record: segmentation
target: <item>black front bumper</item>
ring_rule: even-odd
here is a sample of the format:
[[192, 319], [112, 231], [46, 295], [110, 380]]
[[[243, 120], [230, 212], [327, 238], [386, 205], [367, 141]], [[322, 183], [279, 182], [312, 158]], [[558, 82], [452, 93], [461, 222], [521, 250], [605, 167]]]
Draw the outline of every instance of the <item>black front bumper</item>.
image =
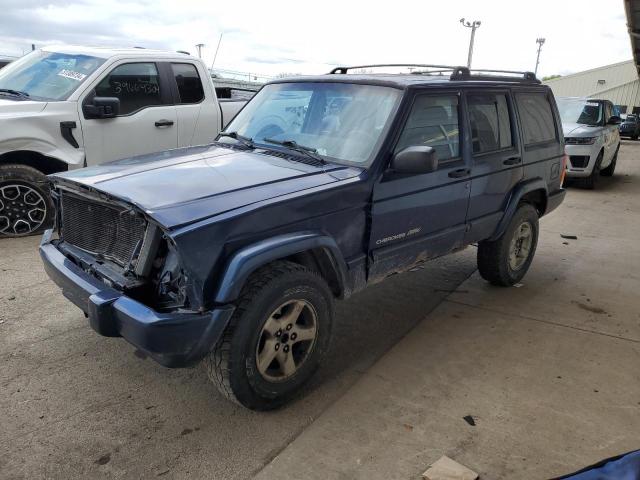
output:
[[89, 323], [96, 332], [105, 336], [122, 336], [130, 343], [145, 352], [161, 364], [168, 367], [182, 367], [190, 365], [204, 357], [217, 342], [226, 327], [235, 307], [231, 305], [225, 305], [204, 313], [184, 312], [160, 313], [112, 288], [85, 272], [61, 253], [51, 241], [52, 229], [45, 232], [40, 247], [40, 253], [46, 271], [50, 278], [61, 288], [64, 295], [88, 316]]

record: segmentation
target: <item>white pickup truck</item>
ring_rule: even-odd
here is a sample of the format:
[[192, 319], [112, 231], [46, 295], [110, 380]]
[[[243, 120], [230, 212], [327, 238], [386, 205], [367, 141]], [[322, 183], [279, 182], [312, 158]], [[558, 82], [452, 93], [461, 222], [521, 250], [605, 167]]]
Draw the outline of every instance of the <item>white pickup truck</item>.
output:
[[55, 46], [34, 51], [0, 70], [0, 236], [23, 236], [41, 231], [53, 218], [54, 207], [49, 196], [45, 175], [119, 159], [181, 147], [210, 143], [244, 105], [246, 100], [219, 100], [208, 70], [201, 60], [187, 54], [134, 48], [119, 49]]

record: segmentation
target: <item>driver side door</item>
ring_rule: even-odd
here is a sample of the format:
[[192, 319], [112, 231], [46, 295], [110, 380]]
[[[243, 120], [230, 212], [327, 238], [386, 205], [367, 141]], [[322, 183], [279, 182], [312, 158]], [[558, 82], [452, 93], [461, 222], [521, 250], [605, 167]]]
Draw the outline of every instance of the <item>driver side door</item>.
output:
[[[168, 78], [160, 73], [160, 66], [154, 62], [137, 61], [117, 64], [88, 90], [78, 103], [87, 165], [94, 165], [109, 161], [176, 148], [178, 144], [178, 130], [176, 108], [173, 104]], [[91, 102], [94, 97], [117, 97], [120, 101], [120, 110], [118, 116], [111, 118], [86, 118], [81, 105]]]
[[436, 171], [420, 174], [398, 174], [389, 169], [374, 187], [371, 215], [371, 235], [369, 241], [370, 260], [369, 281], [375, 282], [389, 275], [406, 269], [425, 260], [445, 254], [463, 245], [466, 216], [470, 193], [470, 168], [468, 154], [461, 146], [463, 109], [460, 92], [451, 91], [446, 93], [432, 94], [425, 93], [416, 95], [398, 141], [392, 152], [392, 156], [410, 146], [430, 146], [435, 149], [438, 159], [438, 167]]

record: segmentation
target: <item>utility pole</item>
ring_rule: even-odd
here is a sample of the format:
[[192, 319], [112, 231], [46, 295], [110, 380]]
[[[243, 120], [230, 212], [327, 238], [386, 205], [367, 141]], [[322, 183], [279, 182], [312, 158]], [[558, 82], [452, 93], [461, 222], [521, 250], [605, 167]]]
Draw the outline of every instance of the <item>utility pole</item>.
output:
[[473, 50], [475, 34], [476, 29], [480, 27], [481, 22], [475, 20], [471, 22], [464, 20], [466, 19], [461, 17], [460, 22], [464, 27], [471, 28], [471, 32], [469, 48], [468, 55], [467, 67], [471, 69], [471, 64], [472, 60]]
[[538, 38], [537, 37], [536, 42], [538, 45], [537, 57], [535, 69], [534, 74], [537, 75], [541, 50], [542, 47], [545, 42], [545, 38]]
[[201, 43], [195, 45], [197, 49], [199, 59], [200, 58], [202, 58], [201, 51], [202, 48], [205, 47], [205, 44]]

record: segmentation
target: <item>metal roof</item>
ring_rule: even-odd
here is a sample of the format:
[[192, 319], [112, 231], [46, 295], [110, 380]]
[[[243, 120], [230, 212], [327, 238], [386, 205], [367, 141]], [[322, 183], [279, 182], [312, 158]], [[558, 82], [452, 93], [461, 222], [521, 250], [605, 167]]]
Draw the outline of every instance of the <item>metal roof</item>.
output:
[[640, 73], [640, 0], [624, 0], [624, 4], [627, 21], [627, 25], [631, 43], [632, 51], [636, 69]]

